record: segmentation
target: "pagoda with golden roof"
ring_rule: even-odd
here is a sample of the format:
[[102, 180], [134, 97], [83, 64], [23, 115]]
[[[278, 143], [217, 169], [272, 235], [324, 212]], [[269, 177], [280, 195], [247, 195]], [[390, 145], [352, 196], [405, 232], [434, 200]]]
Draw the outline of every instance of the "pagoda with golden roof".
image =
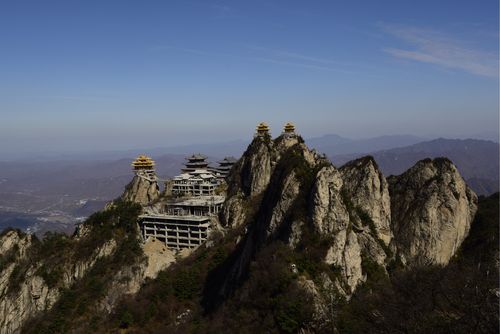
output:
[[132, 163], [132, 166], [134, 171], [138, 171], [145, 170], [145, 171], [154, 170], [155, 162], [149, 157], [145, 155], [141, 155], [135, 159]]
[[284, 127], [284, 133], [289, 134], [294, 134], [295, 132], [295, 127], [293, 123], [289, 122], [287, 122]]
[[256, 136], [262, 136], [269, 135], [270, 128], [269, 127], [265, 122], [260, 122], [256, 128]]

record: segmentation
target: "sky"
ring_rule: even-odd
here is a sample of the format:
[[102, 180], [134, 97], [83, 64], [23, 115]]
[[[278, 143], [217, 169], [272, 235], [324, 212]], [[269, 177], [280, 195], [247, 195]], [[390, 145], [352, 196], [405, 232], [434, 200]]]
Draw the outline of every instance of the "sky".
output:
[[285, 122], [292, 121], [304, 138], [336, 133], [353, 139], [392, 134], [409, 134], [426, 137], [491, 137], [498, 133], [499, 117], [499, 32], [498, 0], [347, 1], [237, 1], [196, 0], [136, 1], [17, 0], [0, 2], [0, 153], [78, 151], [145, 148], [250, 139], [258, 122], [267, 121], [276, 136]]

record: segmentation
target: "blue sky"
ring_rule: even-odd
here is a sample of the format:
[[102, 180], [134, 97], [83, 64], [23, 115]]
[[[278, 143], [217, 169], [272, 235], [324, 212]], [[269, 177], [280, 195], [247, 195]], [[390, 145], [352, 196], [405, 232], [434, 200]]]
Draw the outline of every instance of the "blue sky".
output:
[[277, 135], [285, 121], [293, 121], [305, 138], [332, 133], [355, 138], [392, 134], [457, 137], [489, 135], [498, 132], [498, 1], [492, 1], [203, 1], [0, 1], [0, 153], [16, 150], [30, 152], [119, 149], [150, 147], [251, 138], [256, 122], [267, 120]]

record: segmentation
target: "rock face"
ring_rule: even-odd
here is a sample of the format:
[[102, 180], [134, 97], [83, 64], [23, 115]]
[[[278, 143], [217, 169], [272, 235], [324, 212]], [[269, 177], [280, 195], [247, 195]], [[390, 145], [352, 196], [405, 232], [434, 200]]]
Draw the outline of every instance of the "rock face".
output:
[[[227, 198], [220, 216], [221, 223], [227, 229], [235, 229], [235, 249], [205, 282], [210, 291], [203, 295], [205, 306], [222, 302], [234, 293], [251, 273], [251, 264], [262, 249], [274, 243], [291, 252], [286, 266], [293, 264], [298, 284], [313, 297], [317, 323], [326, 323], [333, 299], [349, 299], [359, 286], [370, 280], [370, 275], [388, 275], [390, 264], [398, 260], [408, 267], [447, 263], [456, 252], [468, 233], [477, 208], [477, 197], [467, 186], [453, 164], [448, 159], [422, 160], [402, 175], [384, 178], [373, 158], [367, 157], [352, 161], [338, 169], [320, 155], [308, 149], [299, 136], [281, 136], [273, 140], [265, 135], [254, 139], [229, 176]], [[31, 236], [11, 231], [0, 235], [0, 334], [17, 332], [28, 318], [52, 307], [59, 297], [61, 287], [66, 289], [83, 277], [99, 259], [111, 256], [120, 248], [112, 239], [98, 247], [86, 259], [63, 264], [63, 286], [49, 287], [38, 271], [40, 264], [29, 262], [31, 245], [35, 242]], [[161, 244], [151, 244], [144, 247], [145, 257], [112, 273], [115, 277], [99, 307], [108, 313], [124, 293], [136, 293], [146, 277], [153, 278], [175, 259]], [[144, 207], [156, 201], [160, 195], [156, 178], [138, 173], [127, 187], [121, 199], [138, 203]], [[24, 263], [24, 277], [17, 289], [11, 289], [13, 275], [19, 263]], [[92, 235], [91, 229], [82, 226], [73, 240], [84, 240]]]
[[[239, 179], [240, 185], [239, 189], [247, 197], [255, 196], [263, 192], [269, 183], [274, 165], [275, 160], [273, 143], [268, 137], [256, 137], [252, 142], [238, 164], [235, 177]], [[233, 187], [236, 184], [232, 183]]]
[[[60, 264], [58, 274], [60, 278], [57, 284], [50, 285], [43, 274], [44, 258], [36, 260], [36, 244], [31, 235], [26, 235], [16, 231], [9, 231], [0, 237], [2, 267], [0, 267], [0, 334], [18, 333], [29, 319], [51, 309], [59, 299], [62, 291], [70, 288], [90, 272], [99, 261], [113, 258], [118, 251], [119, 247], [116, 240], [112, 238], [97, 246], [88, 256], [77, 256], [78, 261], [72, 256], [64, 257]], [[147, 275], [148, 260], [142, 259], [135, 263], [121, 267], [114, 275], [103, 297], [95, 307], [109, 313], [123, 295], [137, 292]], [[80, 240], [93, 235], [85, 236], [81, 235], [74, 239]], [[157, 272], [155, 267], [153, 275]]]
[[122, 200], [134, 202], [145, 206], [159, 198], [160, 192], [156, 177], [151, 177], [150, 175], [142, 174], [139, 171], [134, 177], [132, 181], [127, 185], [125, 191], [121, 197]]
[[273, 141], [267, 136], [265, 137], [255, 137], [245, 153], [233, 168], [228, 185], [228, 197], [221, 214], [220, 221], [223, 226], [237, 227], [244, 224], [248, 213], [243, 208], [250, 206], [252, 201], [258, 201], [257, 197], [262, 194], [268, 185], [276, 162], [276, 156]]
[[467, 234], [476, 210], [476, 195], [468, 188], [451, 162], [445, 159], [428, 160], [420, 162], [403, 175], [386, 180], [372, 157], [367, 157], [355, 160], [338, 169], [297, 140], [278, 138], [272, 141], [255, 138], [234, 170], [229, 183], [229, 191], [222, 219], [226, 227], [235, 227], [245, 223], [247, 232], [240, 245], [217, 296], [229, 295], [247, 273], [249, 264], [260, 248], [273, 240], [283, 240], [293, 249], [306, 249], [312, 245], [305, 244], [304, 233], [311, 228], [321, 241], [325, 246], [323, 262], [335, 270], [331, 283], [339, 293], [348, 298], [358, 286], [367, 280], [375, 265], [378, 271], [387, 274], [388, 265], [399, 258], [406, 266], [433, 264], [446, 264], [455, 253]]
[[477, 197], [467, 186], [454, 165], [447, 158], [421, 160], [416, 165], [400, 176], [389, 178], [391, 201], [392, 225], [395, 244], [403, 262], [411, 266], [417, 266], [433, 264], [446, 264], [455, 253], [468, 233], [477, 208]]
[[388, 196], [387, 183], [375, 165], [369, 162], [357, 160], [339, 170], [332, 166], [328, 166], [319, 171], [312, 191], [311, 202], [312, 211], [311, 218], [316, 231], [325, 238], [331, 238], [331, 245], [328, 249], [325, 259], [326, 263], [339, 269], [340, 275], [338, 282], [340, 292], [348, 296], [355, 290], [357, 286], [366, 280], [363, 270], [362, 257], [369, 257], [380, 265], [384, 267], [388, 255], [384, 249], [379, 234], [381, 223], [381, 212], [390, 211], [389, 202], [386, 209], [380, 206], [384, 202], [384, 197], [389, 200]]
[[[24, 261], [29, 261], [29, 248], [32, 243], [32, 235], [23, 235], [17, 231], [11, 231], [0, 238], [0, 244], [4, 246], [0, 255], [4, 256], [15, 247], [17, 248], [17, 254], [16, 259], [0, 271], [0, 334], [18, 332], [21, 327], [26, 320], [40, 312], [51, 308], [59, 297], [60, 291], [58, 287], [50, 288], [43, 278], [39, 276], [38, 271], [41, 263], [31, 263], [26, 267], [24, 277], [17, 288], [13, 289], [10, 285], [13, 284], [11, 277], [17, 266]], [[112, 241], [95, 250], [94, 254], [89, 259], [75, 263], [69, 263], [65, 265], [62, 273], [64, 287], [69, 287], [72, 283], [81, 278], [94, 264], [101, 257], [109, 256], [114, 250], [116, 246]], [[13, 245], [10, 247], [4, 247], [7, 245]]]
[[376, 163], [372, 157], [365, 157], [348, 163], [340, 168], [341, 177], [344, 181], [343, 190], [347, 198], [349, 198], [352, 204], [369, 215], [373, 222], [377, 236], [388, 246], [392, 238], [392, 233], [390, 224], [391, 220], [391, 205], [387, 180], [380, 171]]
[[325, 236], [337, 234], [341, 230], [346, 230], [349, 223], [349, 214], [341, 196], [341, 189], [343, 185], [343, 181], [339, 172], [334, 166], [328, 166], [319, 171], [316, 177], [316, 181], [312, 194], [312, 219], [313, 225], [318, 233]]

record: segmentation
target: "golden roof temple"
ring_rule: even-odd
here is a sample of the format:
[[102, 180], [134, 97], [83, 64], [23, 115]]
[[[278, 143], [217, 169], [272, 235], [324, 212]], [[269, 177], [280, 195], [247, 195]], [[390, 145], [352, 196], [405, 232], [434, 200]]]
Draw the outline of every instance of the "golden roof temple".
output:
[[287, 122], [284, 127], [284, 133], [288, 133], [290, 134], [295, 132], [295, 127], [293, 123], [289, 122]]
[[268, 125], [264, 122], [260, 122], [256, 128], [257, 135], [264, 135], [268, 134], [270, 129]]
[[155, 163], [151, 158], [145, 155], [141, 155], [135, 159], [132, 163], [132, 166], [134, 170], [150, 170], [154, 169]]

